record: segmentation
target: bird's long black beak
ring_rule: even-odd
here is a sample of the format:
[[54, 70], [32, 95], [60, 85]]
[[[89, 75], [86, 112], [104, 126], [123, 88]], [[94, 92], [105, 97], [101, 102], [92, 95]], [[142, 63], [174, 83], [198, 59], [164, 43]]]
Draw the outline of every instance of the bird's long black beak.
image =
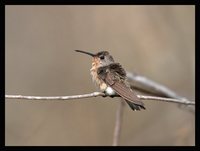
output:
[[94, 54], [92, 54], [92, 53], [80, 50], [76, 50], [74, 51], [82, 53], [87, 54], [93, 57], [96, 55]]

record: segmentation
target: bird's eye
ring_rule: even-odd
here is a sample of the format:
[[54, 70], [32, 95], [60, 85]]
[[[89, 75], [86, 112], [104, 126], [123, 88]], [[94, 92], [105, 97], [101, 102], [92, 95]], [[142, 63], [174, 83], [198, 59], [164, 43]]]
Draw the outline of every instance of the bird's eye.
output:
[[101, 57], [100, 55], [100, 59], [103, 60], [104, 58], [103, 54]]

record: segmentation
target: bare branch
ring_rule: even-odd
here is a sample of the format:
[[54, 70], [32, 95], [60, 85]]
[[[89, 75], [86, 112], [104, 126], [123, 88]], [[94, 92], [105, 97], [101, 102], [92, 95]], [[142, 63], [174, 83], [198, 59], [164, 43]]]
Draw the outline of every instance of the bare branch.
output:
[[94, 92], [92, 93], [79, 95], [65, 96], [31, 96], [15, 95], [5, 95], [5, 98], [12, 99], [19, 99], [34, 100], [65, 100], [78, 99], [87, 98], [99, 96], [105, 96], [105, 94], [101, 92]]
[[179, 96], [174, 92], [165, 86], [158, 83], [144, 76], [138, 75], [134, 73], [127, 72], [127, 76], [132, 87], [137, 88], [144, 91], [154, 94], [158, 96], [163, 96], [172, 98], [181, 99], [186, 99], [186, 98]]
[[192, 102], [188, 100], [181, 100], [170, 98], [158, 97], [154, 96], [150, 96], [136, 95], [142, 100], [150, 100], [161, 101], [175, 103], [183, 104], [188, 105], [195, 105], [195, 102]]
[[[181, 102], [188, 102], [186, 101], [192, 102], [187, 99], [187, 98], [180, 96], [173, 91], [168, 88], [167, 87], [156, 82], [144, 76], [139, 75], [134, 73], [127, 72], [127, 76], [132, 88], [139, 89], [141, 91], [147, 92], [157, 96], [173, 98], [176, 99], [181, 100]], [[182, 105], [186, 103], [179, 103], [179, 107], [184, 108], [193, 113], [195, 113], [195, 107], [193, 106], [188, 106]], [[192, 103], [194, 103], [193, 101]]]
[[116, 116], [116, 120], [114, 132], [113, 141], [113, 146], [118, 146], [119, 144], [120, 135], [121, 131], [122, 120], [123, 118], [122, 119], [123, 115], [123, 111], [125, 103], [123, 100], [119, 100], [121, 101], [119, 105], [119, 108], [117, 109]]
[[[6, 95], [4, 96], [8, 99], [18, 99], [35, 100], [66, 100], [77, 99], [88, 98], [100, 96], [104, 96], [102, 97], [108, 96], [101, 92], [94, 92], [92, 93], [79, 95], [65, 96], [50, 96], [52, 97], [48, 96], [31, 96], [15, 95]], [[154, 100], [159, 101], [170, 102], [182, 104], [189, 105], [195, 105], [195, 102], [192, 102], [188, 100], [181, 100], [169, 98], [158, 97], [154, 96], [150, 96], [136, 95], [142, 100]], [[115, 97], [119, 97], [117, 94]]]

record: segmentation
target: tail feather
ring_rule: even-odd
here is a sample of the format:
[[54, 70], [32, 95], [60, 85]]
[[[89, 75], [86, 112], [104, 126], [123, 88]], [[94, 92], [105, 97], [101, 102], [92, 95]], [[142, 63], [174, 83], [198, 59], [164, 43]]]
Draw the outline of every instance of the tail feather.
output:
[[147, 109], [142, 105], [134, 104], [134, 103], [127, 100], [125, 100], [129, 106], [130, 106], [132, 110], [137, 111], [139, 111], [141, 109]]

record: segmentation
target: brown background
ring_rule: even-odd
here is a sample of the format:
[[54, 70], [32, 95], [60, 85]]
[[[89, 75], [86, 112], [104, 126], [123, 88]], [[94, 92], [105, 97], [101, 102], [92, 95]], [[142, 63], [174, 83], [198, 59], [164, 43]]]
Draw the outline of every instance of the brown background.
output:
[[[117, 62], [120, 62], [127, 71], [133, 71], [146, 76], [170, 88], [179, 94], [189, 99], [194, 100], [195, 62], [194, 58], [195, 54], [195, 6], [6, 6], [6, 94], [36, 95], [45, 96], [71, 95], [88, 93], [96, 91], [95, 87], [92, 82], [89, 72], [91, 65], [91, 58], [72, 51], [78, 49], [94, 52], [102, 50], [107, 50], [112, 54]], [[36, 101], [14, 100], [6, 100], [6, 145], [111, 145], [112, 141], [115, 119], [115, 114], [120, 101], [116, 98], [104, 98], [98, 97], [78, 100], [64, 101]], [[153, 101], [145, 101], [147, 111], [133, 112], [127, 105], [125, 109], [120, 144], [123, 145], [195, 145], [194, 115], [186, 110], [179, 108], [176, 104], [164, 103]]]

